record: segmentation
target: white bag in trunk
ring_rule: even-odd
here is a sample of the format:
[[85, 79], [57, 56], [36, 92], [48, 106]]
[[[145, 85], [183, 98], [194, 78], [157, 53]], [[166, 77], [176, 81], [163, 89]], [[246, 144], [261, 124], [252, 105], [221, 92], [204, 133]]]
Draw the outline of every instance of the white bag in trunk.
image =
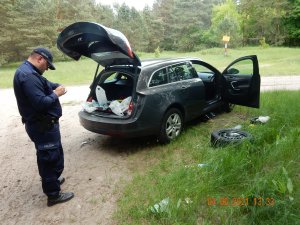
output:
[[120, 103], [119, 101], [115, 100], [110, 103], [109, 107], [112, 111], [114, 113], [117, 115], [122, 116], [124, 116], [124, 112], [127, 110], [128, 110], [129, 105], [131, 101], [132, 96], [131, 98], [131, 96], [125, 99]]
[[96, 94], [97, 100], [100, 106], [102, 106], [106, 104], [107, 104], [107, 99], [106, 95], [105, 90], [98, 85], [96, 88]]

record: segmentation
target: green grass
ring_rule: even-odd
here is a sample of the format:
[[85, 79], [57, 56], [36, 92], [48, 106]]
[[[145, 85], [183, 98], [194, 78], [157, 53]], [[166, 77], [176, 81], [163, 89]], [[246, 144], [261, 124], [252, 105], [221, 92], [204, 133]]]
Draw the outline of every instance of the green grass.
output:
[[[232, 61], [242, 56], [255, 54], [258, 55], [261, 76], [284, 75], [300, 75], [300, 48], [268, 48], [264, 49], [256, 47], [246, 47], [239, 49], [229, 49], [229, 55], [225, 57], [223, 54], [223, 49], [219, 48], [209, 49], [196, 52], [183, 53], [175, 52], [169, 52], [165, 51], [159, 54], [161, 58], [178, 57], [188, 57], [188, 56], [201, 58], [202, 60], [206, 61], [222, 71]], [[45, 73], [45, 77], [50, 80], [61, 83], [66, 85], [89, 84], [93, 78], [96, 68], [96, 64], [93, 60], [87, 59], [82, 59], [78, 61], [54, 62], [57, 70], [53, 71], [49, 71]], [[0, 88], [7, 88], [12, 87], [12, 81], [14, 73], [19, 64], [20, 63], [14, 63], [9, 65], [0, 67]], [[141, 59], [151, 58], [155, 58], [155, 53], [138, 53]]]
[[[181, 52], [162, 52], [159, 56], [163, 58], [168, 57], [189, 57], [187, 56], [197, 57], [209, 63], [214, 66], [218, 69], [222, 71], [227, 67], [227, 65], [237, 58], [248, 55], [257, 55], [258, 57], [260, 68], [260, 72], [262, 76], [287, 75], [300, 75], [300, 48], [288, 48], [272, 47], [263, 49], [258, 47], [245, 47], [238, 49], [229, 49], [229, 53], [227, 57], [223, 55], [224, 50], [220, 48], [216, 48], [204, 50], [197, 52], [179, 53]], [[154, 54], [144, 53], [136, 53], [143, 58], [154, 58]]]
[[[55, 62], [56, 70], [49, 70], [44, 73], [44, 75], [48, 80], [66, 85], [70, 85], [89, 84], [93, 79], [96, 70], [97, 64], [92, 60], [86, 58], [78, 61], [73, 61]], [[19, 65], [15, 63], [6, 67], [0, 68], [0, 88], [8, 88], [12, 87], [13, 77], [15, 71], [18, 66]], [[98, 70], [101, 71], [101, 66]]]
[[[300, 92], [285, 91], [277, 92], [263, 93], [261, 97], [261, 106], [260, 110], [243, 107], [236, 107], [232, 113], [219, 115], [214, 119], [204, 123], [198, 123], [188, 127], [180, 138], [171, 144], [164, 146], [155, 145], [149, 146], [141, 145], [140, 150], [131, 155], [131, 167], [135, 174], [134, 178], [126, 187], [123, 195], [119, 201], [119, 209], [115, 214], [118, 224], [273, 224], [300, 224], [300, 196], [300, 156], [299, 152], [300, 140], [300, 109], [299, 104]], [[235, 126], [240, 123], [244, 129], [254, 136], [253, 142], [245, 142], [241, 145], [221, 148], [211, 148], [210, 143], [210, 134], [213, 130]], [[166, 212], [152, 213], [150, 207], [166, 198], [170, 198]], [[250, 125], [249, 118], [261, 115], [269, 115], [271, 119], [266, 125]], [[248, 198], [248, 205], [242, 206], [233, 206], [235, 197], [245, 202]], [[216, 200], [216, 205], [208, 205], [208, 198]], [[228, 199], [228, 206], [222, 206], [220, 201]], [[205, 167], [197, 167], [200, 162], [208, 165]], [[254, 198], [256, 198], [256, 204], [254, 207]], [[260, 200], [265, 204], [269, 205], [261, 205]]]

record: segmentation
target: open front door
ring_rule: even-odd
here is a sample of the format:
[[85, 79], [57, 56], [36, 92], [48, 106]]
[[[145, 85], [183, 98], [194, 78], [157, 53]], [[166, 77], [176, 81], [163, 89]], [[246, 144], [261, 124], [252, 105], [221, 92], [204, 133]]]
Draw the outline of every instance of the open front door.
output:
[[226, 68], [222, 74], [222, 96], [223, 100], [233, 104], [257, 108], [259, 108], [260, 86], [260, 79], [258, 62], [256, 54], [255, 55], [247, 56], [238, 59], [233, 62]]

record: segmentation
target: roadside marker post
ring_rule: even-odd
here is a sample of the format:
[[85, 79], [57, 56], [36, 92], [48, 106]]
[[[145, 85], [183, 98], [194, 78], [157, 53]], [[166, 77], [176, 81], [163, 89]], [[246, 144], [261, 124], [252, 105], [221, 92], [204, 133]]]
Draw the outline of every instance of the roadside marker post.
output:
[[227, 45], [230, 40], [230, 36], [224, 35], [222, 39], [222, 40], [224, 43], [224, 55], [227, 56], [228, 55], [227, 46]]

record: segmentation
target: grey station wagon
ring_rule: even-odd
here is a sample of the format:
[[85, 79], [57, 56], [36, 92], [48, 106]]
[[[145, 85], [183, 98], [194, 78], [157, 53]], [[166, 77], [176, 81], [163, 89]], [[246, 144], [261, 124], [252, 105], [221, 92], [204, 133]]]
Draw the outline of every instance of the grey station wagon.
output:
[[[247, 56], [237, 59], [226, 68], [222, 73], [208, 63], [196, 58], [156, 59], [141, 61], [132, 50], [126, 37], [120, 32], [97, 23], [85, 22], [77, 22], [65, 28], [58, 37], [57, 46], [65, 54], [76, 60], [83, 56], [91, 58], [98, 64], [94, 79], [90, 87], [90, 92], [83, 110], [79, 112], [80, 123], [87, 130], [105, 135], [127, 137], [147, 136], [156, 135], [161, 143], [167, 143], [174, 139], [181, 133], [184, 123], [219, 108], [229, 111], [234, 104], [258, 108], [260, 93], [260, 79], [258, 61], [255, 55]], [[98, 73], [99, 65], [105, 68]]]

